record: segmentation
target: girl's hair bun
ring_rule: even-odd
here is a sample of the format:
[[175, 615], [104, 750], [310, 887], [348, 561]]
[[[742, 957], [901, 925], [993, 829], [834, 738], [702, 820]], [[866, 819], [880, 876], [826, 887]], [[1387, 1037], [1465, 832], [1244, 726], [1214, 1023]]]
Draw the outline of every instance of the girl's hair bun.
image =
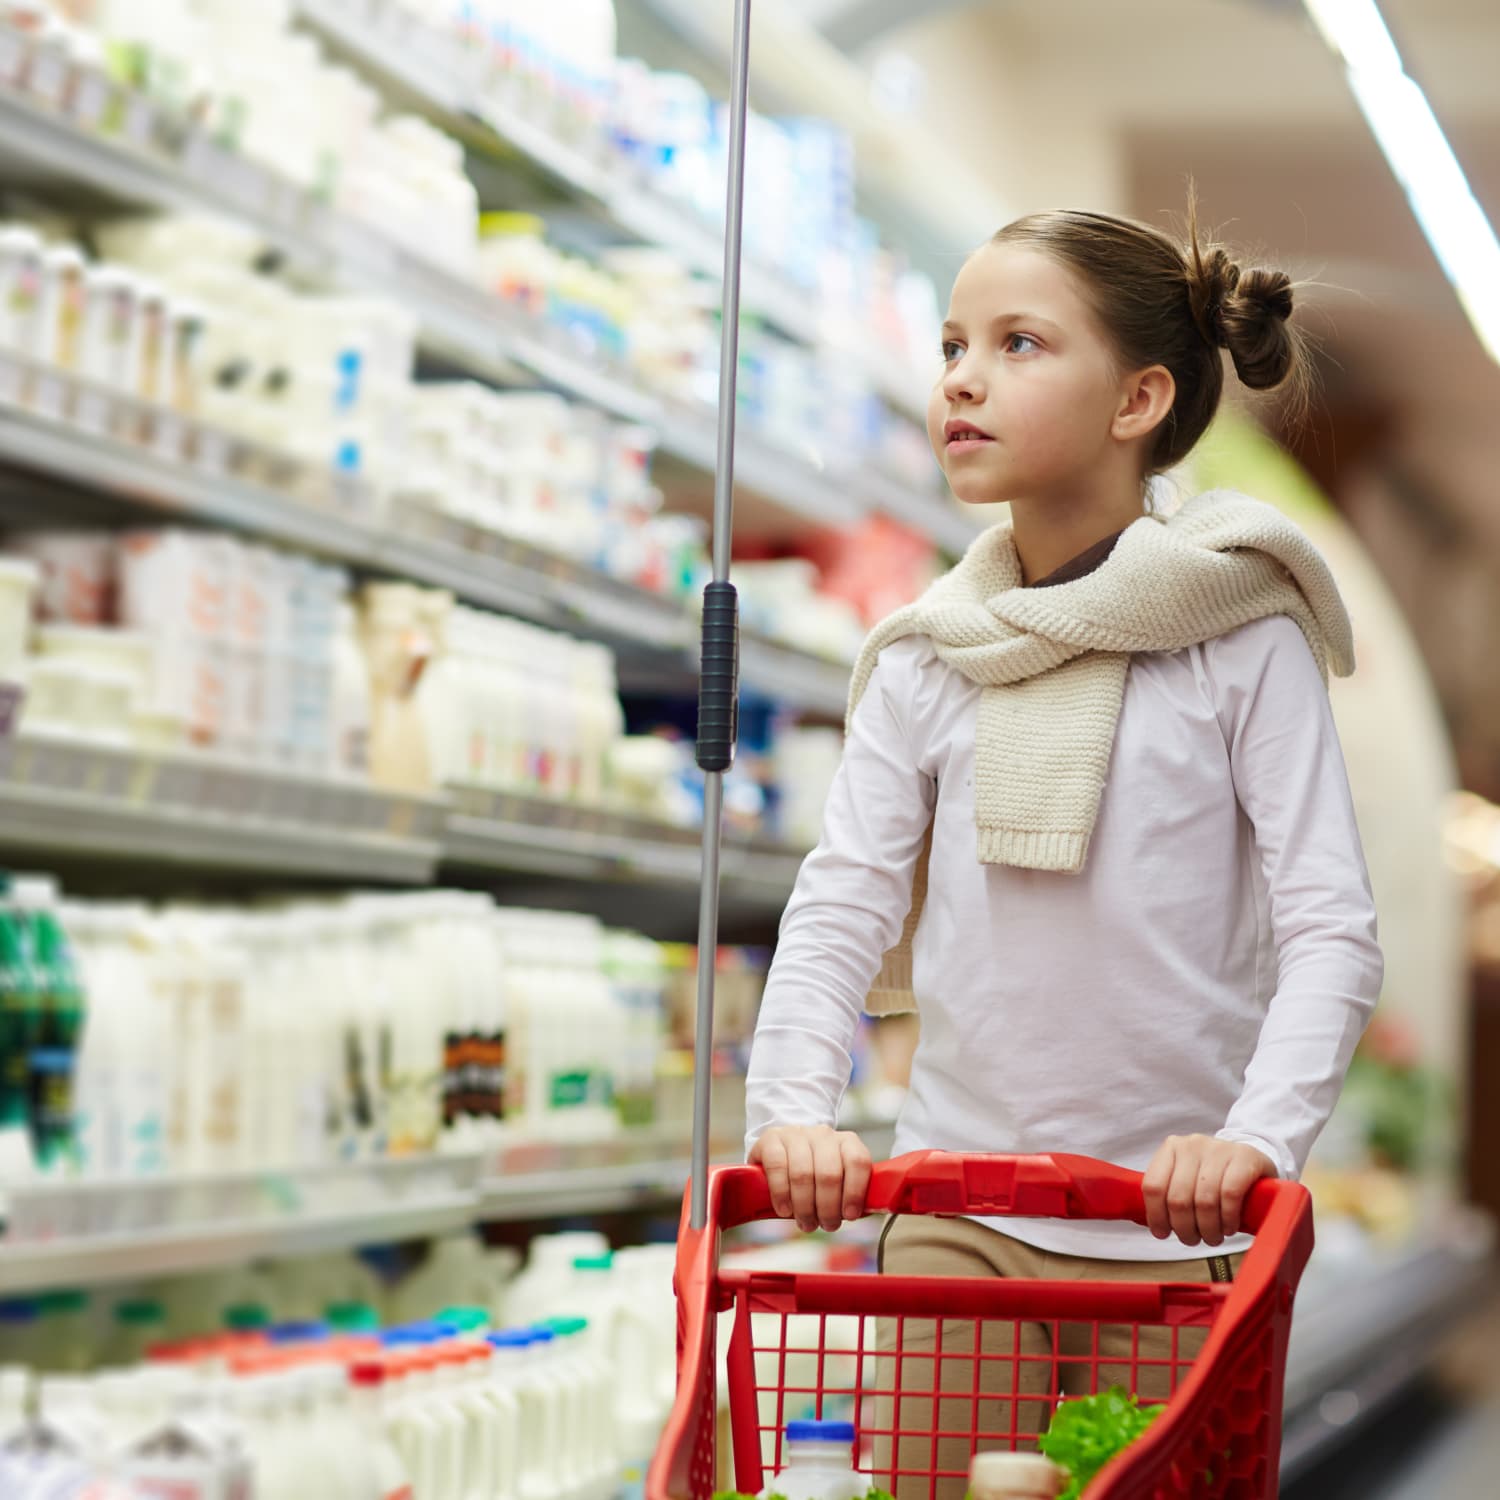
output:
[[1194, 225], [1189, 249], [1188, 274], [1190, 307], [1200, 332], [1209, 343], [1229, 350], [1238, 376], [1251, 389], [1269, 389], [1281, 384], [1291, 373], [1298, 359], [1298, 344], [1289, 325], [1294, 306], [1293, 283], [1284, 272], [1266, 268], [1241, 269], [1222, 248], [1203, 249]]

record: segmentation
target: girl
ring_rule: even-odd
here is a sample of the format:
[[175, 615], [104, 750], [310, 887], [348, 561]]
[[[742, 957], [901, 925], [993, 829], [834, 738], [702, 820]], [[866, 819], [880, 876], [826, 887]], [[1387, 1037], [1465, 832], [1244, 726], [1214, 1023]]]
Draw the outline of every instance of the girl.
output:
[[[1155, 228], [1099, 214], [1057, 211], [1017, 220], [969, 258], [954, 284], [928, 432], [953, 491], [966, 503], [1010, 502], [1010, 519], [981, 534], [957, 568], [875, 630], [855, 670], [844, 759], [827, 804], [823, 840], [804, 865], [786, 915], [756, 1034], [749, 1076], [747, 1151], [766, 1170], [776, 1210], [808, 1230], [860, 1215], [871, 1159], [857, 1136], [834, 1129], [860, 1010], [919, 1009], [921, 1033], [894, 1149], [1084, 1153], [1145, 1171], [1149, 1228], [1100, 1222], [895, 1218], [882, 1234], [882, 1269], [903, 1273], [1211, 1281], [1233, 1277], [1244, 1197], [1261, 1176], [1296, 1177], [1331, 1110], [1384, 976], [1372, 897], [1325, 684], [1354, 669], [1350, 625], [1325, 563], [1299, 530], [1270, 507], [1230, 491], [1202, 494], [1166, 520], [1148, 506], [1148, 481], [1186, 458], [1217, 411], [1226, 349], [1246, 386], [1306, 388], [1305, 355], [1286, 274], [1238, 267], [1223, 250], [1202, 244], [1192, 211], [1186, 248]], [[984, 1361], [985, 1395], [1014, 1398], [980, 1414], [987, 1431], [1033, 1433], [1046, 1422], [1060, 1350], [1042, 1325], [1021, 1325], [1017, 1347], [1038, 1357], [1015, 1391], [1008, 1360]], [[1173, 1382], [1168, 1336], [1141, 1329], [1142, 1396], [1165, 1396]], [[883, 1470], [926, 1469], [930, 1456], [886, 1452]], [[954, 1360], [967, 1432], [973, 1367]], [[925, 1427], [903, 1396], [902, 1430]], [[968, 1453], [946, 1453], [939, 1466], [963, 1472]]]

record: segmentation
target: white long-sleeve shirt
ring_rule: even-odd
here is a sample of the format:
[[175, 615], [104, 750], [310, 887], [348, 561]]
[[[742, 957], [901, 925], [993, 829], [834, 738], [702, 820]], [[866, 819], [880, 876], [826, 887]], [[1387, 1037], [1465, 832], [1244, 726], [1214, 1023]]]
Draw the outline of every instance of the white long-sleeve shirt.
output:
[[[910, 907], [911, 875], [930, 821], [934, 836], [925, 909], [912, 952], [922, 1028], [894, 1150], [1077, 1152], [1143, 1170], [1168, 1135], [1201, 1133], [1257, 1146], [1286, 1178], [1296, 1177], [1331, 1110], [1384, 976], [1373, 901], [1329, 698], [1305, 639], [1291, 619], [1273, 616], [1186, 650], [1136, 655], [1131, 664], [1105, 789], [1085, 869], [1068, 875], [979, 863], [972, 796], [978, 688], [940, 660], [928, 639], [911, 637], [886, 648], [857, 711], [827, 806], [823, 838], [800, 871], [766, 989], [749, 1071], [747, 1145], [771, 1125], [833, 1124], [851, 1071], [850, 1049], [866, 994]], [[1053, 1253], [1162, 1261], [1204, 1254], [1130, 1224], [994, 1218], [994, 1227]], [[1244, 1236], [1218, 1253], [1247, 1248]]]

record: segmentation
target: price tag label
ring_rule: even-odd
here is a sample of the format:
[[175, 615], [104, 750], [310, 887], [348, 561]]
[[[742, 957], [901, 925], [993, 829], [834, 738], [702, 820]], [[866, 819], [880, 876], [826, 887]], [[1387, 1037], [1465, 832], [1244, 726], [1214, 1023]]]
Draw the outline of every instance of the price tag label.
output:
[[18, 727], [25, 698], [25, 688], [22, 684], [6, 681], [0, 681], [0, 737], [9, 738], [14, 735]]
[[71, 101], [71, 112], [75, 120], [87, 130], [102, 133], [107, 129], [113, 112], [116, 94], [115, 87], [106, 76], [92, 69], [81, 69], [77, 75]]
[[143, 150], [153, 148], [156, 140], [156, 114], [153, 106], [147, 98], [128, 90], [124, 96], [122, 129], [125, 140], [131, 145]]
[[202, 471], [216, 477], [223, 477], [228, 473], [230, 445], [226, 436], [213, 428], [204, 427], [197, 429], [194, 448], [197, 467]]
[[113, 419], [113, 402], [108, 395], [90, 387], [84, 387], [79, 389], [74, 417], [80, 426], [93, 433], [106, 434], [111, 430]]
[[66, 413], [68, 385], [63, 377], [48, 370], [37, 374], [34, 385], [32, 405], [37, 414], [56, 421], [62, 420]]
[[185, 444], [185, 430], [183, 422], [175, 413], [161, 411], [153, 414], [151, 447], [157, 455], [169, 461], [179, 462], [183, 459]]
[[20, 406], [23, 386], [21, 366], [0, 350], [0, 404], [15, 406]]
[[19, 83], [25, 60], [29, 50], [20, 33], [8, 26], [0, 24], [0, 84], [13, 87]]
[[69, 65], [61, 50], [52, 46], [39, 46], [32, 51], [28, 77], [30, 91], [37, 99], [54, 108], [61, 107], [68, 79]]

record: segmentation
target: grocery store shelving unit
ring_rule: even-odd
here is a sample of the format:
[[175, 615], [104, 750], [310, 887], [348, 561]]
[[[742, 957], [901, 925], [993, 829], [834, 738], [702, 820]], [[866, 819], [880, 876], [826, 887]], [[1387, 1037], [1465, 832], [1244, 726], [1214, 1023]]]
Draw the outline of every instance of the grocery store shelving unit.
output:
[[268, 771], [227, 757], [141, 751], [31, 733], [0, 739], [0, 847], [28, 852], [69, 853], [140, 862], [299, 877], [414, 883], [429, 879], [439, 854], [445, 808], [434, 799], [383, 792], [356, 782]]
[[[689, 1180], [689, 1161], [680, 1151], [691, 1128], [686, 1123], [674, 1134], [651, 1128], [624, 1132], [617, 1140], [585, 1146], [531, 1142], [516, 1147], [502, 1158], [502, 1171], [482, 1176], [479, 1184], [480, 1214], [485, 1222], [523, 1221], [539, 1217], [666, 1208], [680, 1201]], [[877, 1160], [889, 1155], [893, 1131], [891, 1122], [871, 1118], [853, 1118], [844, 1127], [857, 1130]], [[715, 1146], [713, 1161], [727, 1163], [743, 1160], [740, 1141], [723, 1140]]]
[[[424, 351], [472, 375], [504, 384], [540, 382], [656, 432], [663, 452], [700, 475], [711, 475], [715, 450], [714, 409], [673, 400], [640, 389], [626, 372], [581, 349], [565, 334], [525, 318], [491, 295], [386, 239], [377, 228], [333, 211], [253, 163], [190, 131], [168, 151], [154, 146], [167, 135], [164, 122], [147, 117], [141, 141], [100, 137], [16, 91], [0, 86], [0, 170], [16, 185], [54, 186], [61, 181], [106, 203], [155, 209], [217, 211], [251, 228], [308, 282], [382, 295], [406, 308], [416, 318]], [[744, 432], [737, 443], [737, 480], [750, 514], [758, 508], [787, 527], [846, 525], [876, 510], [891, 514], [950, 550], [963, 550], [975, 532], [956, 505], [933, 494], [909, 492], [886, 477], [854, 469], [833, 479], [809, 462]]]
[[[672, 1208], [681, 1198], [690, 1172], [685, 1130], [673, 1133], [651, 1128], [624, 1131], [614, 1140], [586, 1143], [530, 1141], [506, 1149], [498, 1158], [444, 1153], [274, 1171], [209, 1172], [91, 1183], [39, 1183], [12, 1190], [5, 1205], [6, 1231], [0, 1235], [0, 1296], [120, 1283], [429, 1237], [488, 1222], [540, 1221], [580, 1213]], [[890, 1126], [881, 1121], [856, 1122], [877, 1155], [889, 1148]], [[738, 1159], [737, 1143], [724, 1141], [718, 1159]]]
[[[0, 851], [81, 855], [158, 866], [253, 873], [282, 879], [319, 878], [358, 883], [424, 884], [444, 871], [461, 869], [536, 875], [565, 880], [695, 889], [700, 876], [696, 832], [597, 809], [469, 787], [451, 787], [442, 798], [390, 792], [355, 781], [287, 772], [209, 752], [151, 752], [26, 731], [0, 742]], [[723, 866], [726, 904], [743, 912], [777, 913], [790, 893], [803, 854], [787, 847], [729, 840]]]
[[[176, 520], [223, 525], [271, 542], [309, 549], [356, 570], [404, 577], [429, 586], [449, 589], [466, 602], [519, 616], [550, 628], [605, 640], [622, 650], [643, 655], [663, 683], [696, 669], [697, 623], [683, 606], [522, 542], [463, 525], [452, 518], [396, 499], [383, 520], [376, 515], [374, 497], [356, 481], [279, 487], [246, 475], [236, 457], [243, 445], [223, 438], [224, 464], [211, 468], [164, 456], [145, 446], [0, 403], [0, 468], [65, 489], [112, 499]], [[747, 633], [741, 646], [744, 687], [825, 717], [842, 716], [849, 672], [839, 664]]]
[[[641, 883], [696, 888], [701, 864], [700, 836], [697, 830], [656, 825], [607, 813], [545, 804], [479, 788], [451, 787], [452, 806], [443, 837], [443, 860], [455, 866], [512, 870], [574, 880], [628, 879]], [[787, 900], [801, 862], [801, 853], [773, 846], [730, 843], [724, 849], [721, 873], [730, 900], [762, 902], [773, 909]]]
[[0, 1237], [0, 1295], [143, 1280], [424, 1237], [456, 1231], [476, 1222], [481, 1163], [479, 1157], [435, 1155], [294, 1170], [190, 1175], [77, 1184], [39, 1184], [9, 1193], [6, 1234]]
[[[723, 273], [722, 229], [663, 196], [616, 161], [604, 162], [553, 136], [481, 88], [467, 72], [463, 50], [430, 27], [402, 13], [399, 7], [353, 3], [348, 0], [295, 0], [297, 17], [326, 44], [389, 94], [479, 152], [519, 156], [575, 205], [598, 219], [620, 237], [669, 249], [694, 269], [717, 278]], [[818, 298], [767, 268], [747, 259], [742, 271], [742, 300], [746, 310], [768, 320], [793, 339], [804, 341], [825, 322]], [[875, 387], [891, 406], [918, 421], [926, 421], [921, 381], [905, 377], [878, 354], [853, 350]]]

